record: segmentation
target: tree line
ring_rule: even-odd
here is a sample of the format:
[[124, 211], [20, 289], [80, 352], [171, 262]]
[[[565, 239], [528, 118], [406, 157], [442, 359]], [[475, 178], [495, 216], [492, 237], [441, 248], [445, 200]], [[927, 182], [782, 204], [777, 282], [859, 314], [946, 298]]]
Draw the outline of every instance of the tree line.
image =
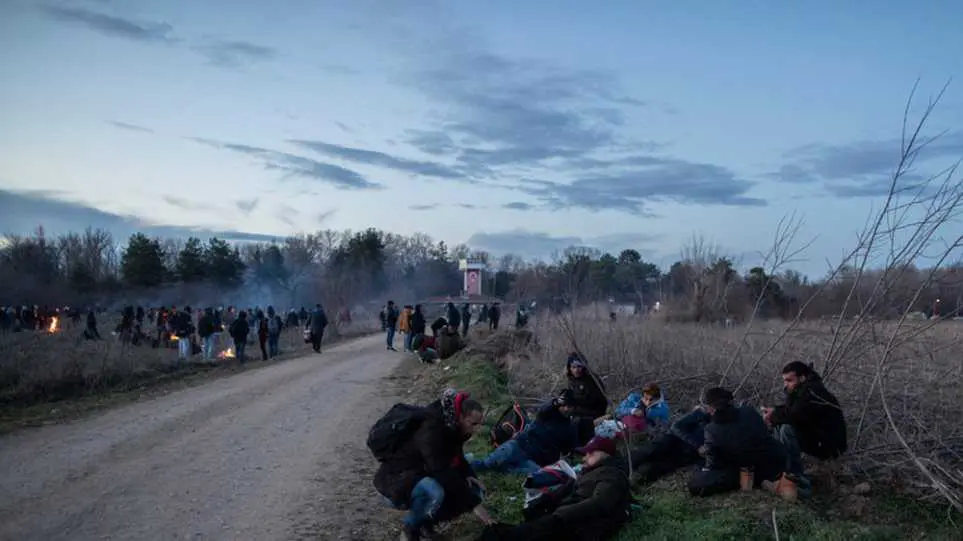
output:
[[[698, 321], [747, 318], [752, 313], [762, 317], [796, 318], [805, 305], [805, 317], [866, 314], [888, 318], [908, 310], [954, 316], [963, 304], [963, 266], [958, 264], [935, 270], [907, 269], [899, 274], [900, 287], [886, 287], [886, 299], [877, 299], [880, 280], [893, 280], [884, 272], [842, 268], [828, 278], [812, 280], [796, 271], [754, 267], [740, 273], [733, 259], [716, 253], [703, 242], [689, 247], [666, 270], [647, 260], [634, 248], [612, 253], [576, 246], [557, 254], [552, 261], [528, 261], [518, 254], [496, 258], [462, 244], [450, 247], [423, 234], [405, 236], [374, 229], [359, 231], [326, 230], [292, 236], [273, 242], [231, 242], [217, 238], [159, 239], [136, 232], [120, 244], [107, 230], [93, 229], [51, 237], [41, 226], [31, 235], [7, 235], [0, 249], [0, 304], [110, 305], [135, 299], [160, 298], [172, 303], [192, 302], [203, 291], [214, 303], [308, 305], [320, 300], [340, 307], [388, 296], [408, 300], [459, 294], [463, 284], [458, 261], [470, 257], [486, 261], [492, 270], [482, 282], [483, 293], [508, 301], [533, 300], [554, 308], [589, 302], [630, 303], [643, 310], [658, 303], [677, 315]], [[919, 295], [913, 294], [925, 275], [931, 283]], [[870, 311], [860, 304], [860, 295], [875, 299]]]

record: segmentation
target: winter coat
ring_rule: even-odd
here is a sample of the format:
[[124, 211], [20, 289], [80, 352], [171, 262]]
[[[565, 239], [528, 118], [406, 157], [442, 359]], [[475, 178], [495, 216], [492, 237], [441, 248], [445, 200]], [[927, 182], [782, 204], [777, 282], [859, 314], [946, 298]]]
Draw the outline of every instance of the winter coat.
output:
[[446, 313], [447, 325], [457, 328], [461, 325], [461, 315], [458, 309], [450, 302], [447, 308]]
[[837, 399], [825, 386], [819, 375], [814, 373], [787, 395], [786, 405], [774, 407], [771, 419], [771, 425], [789, 424], [793, 426], [801, 449], [804, 453], [822, 459], [836, 458], [847, 450], [847, 429], [844, 416]]
[[733, 406], [715, 411], [705, 429], [705, 468], [712, 470], [724, 469], [753, 468], [757, 480], [775, 480], [786, 470], [787, 454], [782, 445], [773, 438], [760, 413], [750, 406]]
[[626, 463], [620, 456], [609, 456], [592, 468], [583, 470], [577, 479], [572, 493], [562, 501], [561, 505], [553, 512], [554, 516], [562, 520], [566, 525], [587, 533], [594, 531], [598, 533], [613, 531], [629, 520], [632, 498]]
[[385, 308], [385, 323], [388, 328], [395, 328], [398, 322], [400, 315], [400, 313], [396, 307]]
[[705, 442], [705, 428], [711, 420], [711, 416], [706, 412], [700, 409], [696, 409], [688, 413], [677, 420], [670, 426], [670, 434], [676, 437], [684, 442], [694, 450], [696, 450], [703, 446]]
[[412, 312], [410, 322], [410, 329], [413, 334], [425, 334], [426, 330], [426, 320], [422, 311], [417, 311]]
[[409, 439], [403, 443], [398, 451], [386, 461], [381, 463], [374, 479], [374, 485], [379, 493], [399, 505], [409, 505], [413, 487], [424, 477], [431, 477], [442, 485], [445, 495], [442, 513], [453, 516], [472, 509], [481, 503], [477, 495], [469, 489], [466, 479], [476, 475], [464, 457], [463, 446], [466, 439], [457, 429], [446, 426], [440, 401], [436, 401], [425, 407], [425, 418]]
[[191, 314], [187, 312], [182, 311], [177, 313], [173, 327], [175, 335], [179, 338], [185, 338], [190, 336], [194, 331]]
[[400, 313], [398, 321], [398, 331], [406, 333], [410, 331], [410, 326], [412, 311], [406, 308]]
[[198, 321], [198, 334], [201, 339], [211, 337], [216, 332], [214, 315], [205, 313]]
[[589, 372], [587, 367], [581, 378], [575, 378], [568, 372], [569, 389], [574, 393], [574, 404], [575, 415], [581, 417], [597, 418], [605, 415], [608, 405], [608, 401], [605, 395]]
[[616, 418], [620, 419], [625, 416], [632, 415], [633, 409], [639, 409], [644, 411], [646, 421], [649, 425], [662, 426], [668, 426], [670, 417], [670, 411], [668, 403], [664, 400], [664, 394], [649, 406], [645, 406], [642, 400], [643, 396], [641, 392], [635, 391], [631, 393], [621, 402], [616, 411]]
[[540, 466], [549, 465], [559, 460], [561, 456], [569, 454], [579, 444], [577, 429], [572, 420], [564, 415], [553, 405], [549, 404], [539, 410], [533, 423], [515, 438], [520, 449], [533, 461]]
[[230, 336], [237, 342], [242, 342], [246, 343], [250, 330], [250, 326], [247, 319], [238, 318], [230, 325], [229, 332]]
[[309, 322], [309, 326], [312, 333], [316, 334], [320, 334], [328, 324], [327, 316], [322, 308], [317, 308], [311, 312]]

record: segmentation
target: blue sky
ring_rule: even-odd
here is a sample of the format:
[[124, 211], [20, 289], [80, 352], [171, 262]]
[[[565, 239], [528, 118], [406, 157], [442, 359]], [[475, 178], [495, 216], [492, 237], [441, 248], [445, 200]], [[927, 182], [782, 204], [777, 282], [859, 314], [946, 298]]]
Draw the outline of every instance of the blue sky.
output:
[[[799, 268], [816, 275], [853, 240], [898, 158], [901, 111], [915, 80], [921, 79], [920, 104], [963, 70], [963, 11], [955, 0], [918, 2], [616, 1], [594, 4], [572, 0], [494, 1], [441, 0], [389, 1], [113, 0], [5, 0], [0, 5], [0, 229], [20, 234], [42, 222], [54, 231], [104, 225], [123, 235], [136, 227], [166, 234], [196, 228], [255, 238], [328, 228], [376, 227], [400, 233], [424, 232], [442, 240], [538, 258], [573, 243], [613, 250], [633, 246], [660, 264], [670, 263], [692, 234], [702, 234], [749, 265], [756, 250], [766, 250], [779, 218], [794, 210], [805, 219], [804, 240], [816, 239]], [[931, 123], [931, 133], [947, 132], [918, 165], [921, 173], [963, 156], [963, 81], [951, 85]]]

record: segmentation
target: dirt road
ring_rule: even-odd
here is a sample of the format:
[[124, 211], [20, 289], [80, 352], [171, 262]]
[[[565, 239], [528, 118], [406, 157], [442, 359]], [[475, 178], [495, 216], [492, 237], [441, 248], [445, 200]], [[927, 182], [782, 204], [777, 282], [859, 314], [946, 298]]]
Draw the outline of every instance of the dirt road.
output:
[[384, 351], [383, 336], [377, 335], [332, 347], [320, 355], [300, 358], [112, 410], [99, 416], [67, 424], [19, 432], [0, 438], [0, 540], [84, 540], [223, 539], [256, 540], [289, 539], [381, 539], [386, 512], [380, 509], [370, 483], [373, 463], [364, 446], [365, 434], [376, 416], [393, 402], [390, 375], [404, 354]]

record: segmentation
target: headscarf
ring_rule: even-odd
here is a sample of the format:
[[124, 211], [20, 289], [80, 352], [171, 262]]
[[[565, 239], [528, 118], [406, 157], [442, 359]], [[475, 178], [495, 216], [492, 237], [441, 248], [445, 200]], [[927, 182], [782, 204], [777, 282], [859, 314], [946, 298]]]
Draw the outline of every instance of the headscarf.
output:
[[450, 428], [457, 428], [458, 422], [462, 416], [462, 405], [469, 396], [468, 392], [460, 392], [453, 388], [448, 388], [443, 393], [441, 399], [441, 403], [445, 425]]

